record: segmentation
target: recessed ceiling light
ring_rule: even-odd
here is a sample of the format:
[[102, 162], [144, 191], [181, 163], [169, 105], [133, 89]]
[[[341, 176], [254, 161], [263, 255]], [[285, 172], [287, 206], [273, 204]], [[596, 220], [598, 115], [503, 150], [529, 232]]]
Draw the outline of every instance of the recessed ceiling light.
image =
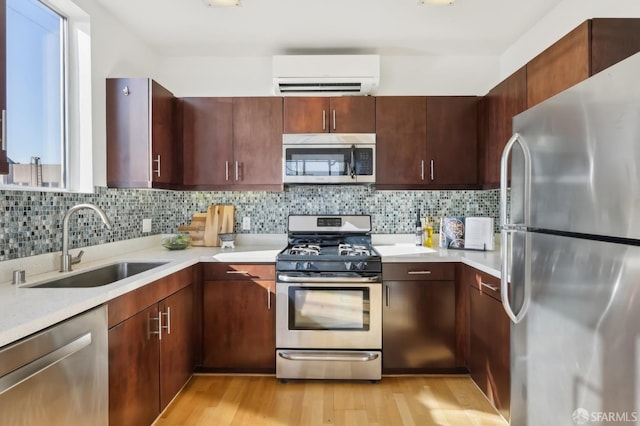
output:
[[418, 5], [428, 4], [439, 5], [449, 5], [453, 4], [455, 0], [418, 0]]
[[240, 6], [240, 0], [203, 0], [205, 4], [211, 7], [235, 7]]

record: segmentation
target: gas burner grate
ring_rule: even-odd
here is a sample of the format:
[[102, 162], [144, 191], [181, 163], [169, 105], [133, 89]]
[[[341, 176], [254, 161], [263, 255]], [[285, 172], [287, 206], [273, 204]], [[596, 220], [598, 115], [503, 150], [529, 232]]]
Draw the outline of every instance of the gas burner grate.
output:
[[338, 247], [338, 254], [341, 256], [371, 256], [371, 251], [367, 246], [354, 244], [340, 244]]
[[308, 244], [302, 245], [295, 245], [289, 249], [289, 255], [320, 255], [320, 246], [316, 245]]

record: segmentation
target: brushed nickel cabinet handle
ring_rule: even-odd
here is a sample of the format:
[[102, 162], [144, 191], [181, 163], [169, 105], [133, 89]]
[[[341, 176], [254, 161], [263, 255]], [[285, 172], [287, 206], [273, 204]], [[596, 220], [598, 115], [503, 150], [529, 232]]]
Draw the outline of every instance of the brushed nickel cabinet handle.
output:
[[421, 160], [421, 173], [420, 171], [421, 180], [423, 180], [424, 182], [425, 177], [424, 173], [425, 171], [424, 164], [424, 160]]
[[390, 308], [390, 287], [388, 286], [386, 286], [386, 307], [389, 308]]
[[431, 271], [429, 270], [422, 270], [420, 271], [407, 271], [408, 275], [427, 275], [431, 274]]
[[239, 179], [239, 162], [237, 161], [235, 161], [235, 181], [238, 181]]
[[6, 139], [7, 135], [6, 126], [6, 117], [7, 113], [6, 109], [3, 109], [1, 113], [1, 117], [0, 118], [2, 122], [1, 125], [1, 136], [0, 134], [1, 139], [2, 151], [6, 151], [7, 147]]
[[268, 310], [271, 310], [271, 287], [267, 287], [267, 304]]
[[430, 176], [432, 182], [434, 179], [434, 161], [433, 158], [430, 162]]
[[322, 115], [322, 129], [323, 131], [326, 130], [326, 112], [327, 111], [323, 110]]
[[157, 169], [152, 171], [154, 172], [152, 173], [156, 173], [158, 178], [159, 177], [161, 176], [161, 157], [159, 153], [156, 158], [156, 159], [153, 160], [153, 162], [157, 163]]
[[336, 130], [336, 113], [335, 108], [332, 112], [332, 122], [333, 130]]
[[483, 282], [480, 282], [481, 286], [486, 288], [490, 289], [490, 290], [495, 292], [499, 290], [500, 289], [496, 286], [491, 285]]
[[[158, 340], [162, 340], [162, 314], [163, 313], [159, 312], [157, 317], [149, 317], [148, 322], [148, 338], [150, 339], [151, 335], [158, 335]], [[157, 326], [157, 331], [151, 331], [151, 326], [152, 322], [157, 322], [158, 328]]]
[[249, 272], [247, 271], [237, 271], [233, 270], [235, 271], [226, 271], [226, 274], [236, 274], [249, 275]]
[[160, 312], [160, 317], [165, 316], [166, 318], [166, 325], [163, 326], [161, 321], [160, 323], [160, 327], [161, 329], [165, 329], [167, 331], [167, 335], [171, 333], [171, 316], [170, 307], [166, 307], [166, 312]]
[[227, 161], [225, 161], [225, 180], [228, 181], [229, 181], [229, 162]]

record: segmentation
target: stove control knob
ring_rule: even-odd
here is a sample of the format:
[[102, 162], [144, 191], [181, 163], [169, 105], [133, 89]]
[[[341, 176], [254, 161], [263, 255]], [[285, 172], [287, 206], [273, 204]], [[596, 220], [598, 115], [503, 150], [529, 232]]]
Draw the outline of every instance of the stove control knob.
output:
[[352, 270], [356, 269], [356, 265], [355, 265], [351, 262], [345, 262], [345, 266], [346, 270]]
[[367, 262], [358, 262], [356, 265], [356, 269], [359, 270], [365, 270], [367, 266]]
[[299, 262], [295, 261], [294, 261], [292, 265], [294, 270], [298, 270], [299, 268]]
[[302, 269], [308, 270], [311, 269], [311, 263], [309, 262], [304, 262], [302, 266]]

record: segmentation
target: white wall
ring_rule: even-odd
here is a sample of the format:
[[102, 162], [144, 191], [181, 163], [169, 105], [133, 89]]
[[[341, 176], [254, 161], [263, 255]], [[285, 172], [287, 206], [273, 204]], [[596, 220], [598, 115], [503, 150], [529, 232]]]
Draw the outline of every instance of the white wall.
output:
[[500, 73], [493, 85], [500, 82], [540, 53], [556, 41], [586, 20], [591, 18], [618, 17], [640, 17], [640, 0], [564, 0], [550, 12], [508, 49], [504, 52], [500, 59]]
[[[378, 95], [483, 95], [491, 88], [490, 84], [498, 73], [498, 58], [487, 56], [470, 57], [452, 56], [381, 56], [381, 77]], [[170, 57], [161, 60], [160, 75], [167, 86], [177, 97], [198, 96], [273, 96], [271, 56], [253, 57], [229, 57], [213, 56], [211, 57]]]
[[94, 0], [72, 0], [90, 16], [92, 62], [91, 60], [92, 88], [92, 122], [93, 144], [93, 167], [94, 185], [99, 186], [106, 186], [106, 103], [105, 78], [110, 77], [149, 77], [157, 79], [158, 58], [150, 48], [117, 21]]

